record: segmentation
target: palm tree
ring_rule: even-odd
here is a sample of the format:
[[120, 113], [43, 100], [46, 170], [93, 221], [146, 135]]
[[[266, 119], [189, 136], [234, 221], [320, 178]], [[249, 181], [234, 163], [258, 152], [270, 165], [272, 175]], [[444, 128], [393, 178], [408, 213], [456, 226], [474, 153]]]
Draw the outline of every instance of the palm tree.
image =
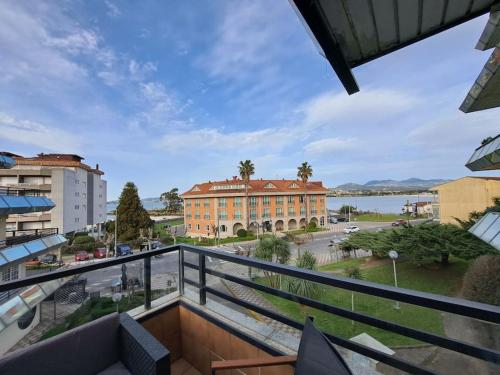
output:
[[250, 179], [250, 177], [254, 174], [255, 170], [254, 164], [249, 160], [244, 161], [240, 161], [238, 168], [240, 176], [244, 183], [245, 187], [245, 191], [246, 223], [246, 229], [249, 230], [249, 224], [250, 226], [249, 217], [249, 213], [248, 190], [248, 186]]
[[304, 194], [305, 207], [306, 217], [305, 216], [306, 222], [306, 227], [308, 223], [308, 215], [307, 194], [307, 184], [308, 180], [312, 175], [313, 171], [311, 166], [307, 162], [303, 162], [298, 168], [297, 177], [301, 179], [304, 184], [305, 193]]

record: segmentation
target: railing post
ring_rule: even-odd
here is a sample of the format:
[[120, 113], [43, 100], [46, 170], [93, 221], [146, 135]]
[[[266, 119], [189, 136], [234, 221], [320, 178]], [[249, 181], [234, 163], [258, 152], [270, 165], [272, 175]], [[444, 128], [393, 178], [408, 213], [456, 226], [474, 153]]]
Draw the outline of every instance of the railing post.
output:
[[178, 272], [178, 285], [179, 293], [180, 295], [184, 295], [184, 252], [181, 245], [180, 247], [179, 245], [179, 252], [178, 257], [179, 261]]
[[151, 257], [147, 257], [145, 258], [144, 259], [144, 305], [145, 309], [150, 309], [151, 307]]
[[205, 255], [201, 254], [199, 254], [199, 301], [200, 305], [205, 305], [206, 303], [206, 259]]

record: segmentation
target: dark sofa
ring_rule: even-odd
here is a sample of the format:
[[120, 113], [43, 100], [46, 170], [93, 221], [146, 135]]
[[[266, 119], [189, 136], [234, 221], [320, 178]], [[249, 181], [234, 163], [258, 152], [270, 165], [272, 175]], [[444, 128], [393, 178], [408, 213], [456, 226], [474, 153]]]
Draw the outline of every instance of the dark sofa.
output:
[[54, 375], [58, 374], [71, 375], [120, 375], [124, 374], [141, 375], [170, 374], [170, 352], [139, 324], [126, 313], [113, 313], [41, 342], [7, 355], [0, 359], [0, 374], [7, 375], [35, 374], [40, 375]]

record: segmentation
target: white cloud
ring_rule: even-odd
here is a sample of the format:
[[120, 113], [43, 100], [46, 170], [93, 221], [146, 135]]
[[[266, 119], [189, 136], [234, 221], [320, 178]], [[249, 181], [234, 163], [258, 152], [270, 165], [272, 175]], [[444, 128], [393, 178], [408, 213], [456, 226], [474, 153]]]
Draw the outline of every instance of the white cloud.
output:
[[135, 81], [143, 81], [149, 74], [157, 71], [157, 65], [151, 62], [147, 62], [142, 64], [133, 59], [129, 63], [128, 67], [131, 79]]
[[311, 142], [304, 146], [304, 150], [307, 155], [314, 156], [326, 155], [330, 154], [334, 154], [340, 151], [350, 150], [359, 147], [359, 141], [353, 138], [345, 138], [334, 137], [330, 138], [326, 138]]
[[123, 78], [119, 73], [112, 71], [101, 71], [97, 73], [97, 76], [107, 85], [113, 87], [117, 85], [121, 82], [122, 82]]
[[54, 127], [50, 127], [33, 121], [18, 119], [0, 111], [0, 139], [4, 139], [16, 142], [27, 144], [57, 152], [66, 152], [77, 153], [81, 151], [83, 147], [80, 137], [75, 136], [71, 133], [65, 131]]
[[98, 49], [98, 38], [95, 32], [90, 30], [80, 29], [75, 32], [70, 34], [63, 37], [53, 37], [45, 34], [45, 39], [44, 44], [50, 47], [55, 47], [61, 49], [65, 51], [73, 54], [82, 53], [95, 53]]
[[345, 123], [359, 123], [368, 122], [372, 123], [396, 114], [407, 111], [415, 107], [419, 102], [416, 97], [407, 92], [383, 89], [371, 89], [367, 88], [362, 91], [350, 96], [343, 92], [326, 92], [316, 97], [304, 104], [300, 110], [304, 113], [305, 119], [304, 121], [307, 126], [312, 128], [331, 125], [342, 125]]
[[113, 3], [109, 0], [105, 0], [105, 4], [107, 9], [107, 15], [114, 18], [119, 16], [122, 14], [120, 9]]

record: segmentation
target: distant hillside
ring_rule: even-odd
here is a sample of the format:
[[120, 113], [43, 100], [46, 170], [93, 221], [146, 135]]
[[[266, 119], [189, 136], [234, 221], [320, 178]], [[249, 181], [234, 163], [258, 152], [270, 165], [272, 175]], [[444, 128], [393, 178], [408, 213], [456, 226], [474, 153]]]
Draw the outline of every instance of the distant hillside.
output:
[[401, 190], [418, 190], [427, 189], [433, 186], [450, 181], [445, 179], [428, 179], [428, 180], [416, 178], [411, 178], [399, 181], [390, 179], [384, 180], [373, 180], [369, 181], [364, 184], [348, 183], [340, 185], [334, 188], [335, 190], [354, 191], [378, 191]]

